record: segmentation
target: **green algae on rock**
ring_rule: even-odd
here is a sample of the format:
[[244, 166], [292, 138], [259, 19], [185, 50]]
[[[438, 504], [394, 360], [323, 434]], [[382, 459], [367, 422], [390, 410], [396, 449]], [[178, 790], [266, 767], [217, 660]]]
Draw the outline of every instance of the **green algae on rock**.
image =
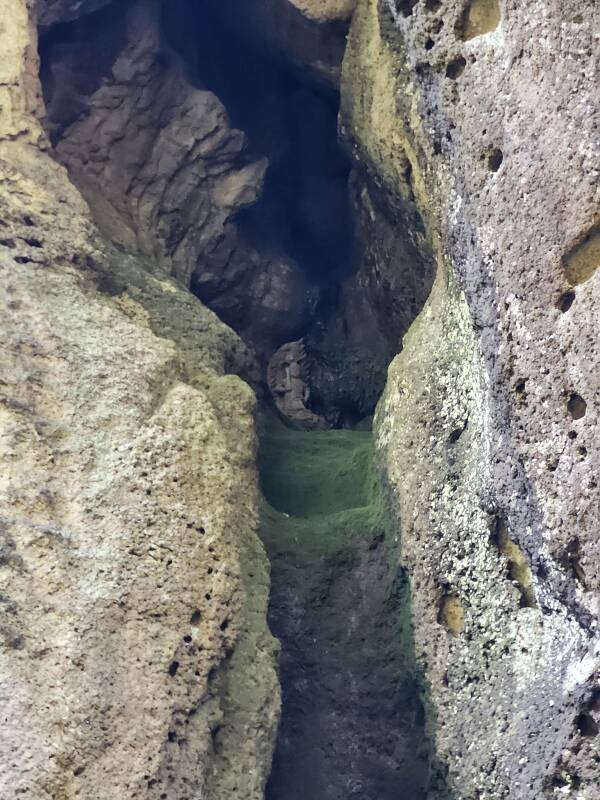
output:
[[344, 800], [360, 789], [362, 796], [390, 800], [403, 788], [412, 799], [424, 797], [428, 760], [418, 682], [414, 667], [408, 587], [403, 572], [388, 560], [386, 520], [372, 466], [372, 437], [369, 431], [332, 430], [307, 432], [288, 428], [272, 417], [263, 426], [259, 456], [261, 483], [266, 498], [260, 532], [271, 562], [270, 625], [282, 643], [281, 676], [284, 701], [282, 719], [271, 778], [267, 788], [267, 800], [303, 800], [308, 797]]

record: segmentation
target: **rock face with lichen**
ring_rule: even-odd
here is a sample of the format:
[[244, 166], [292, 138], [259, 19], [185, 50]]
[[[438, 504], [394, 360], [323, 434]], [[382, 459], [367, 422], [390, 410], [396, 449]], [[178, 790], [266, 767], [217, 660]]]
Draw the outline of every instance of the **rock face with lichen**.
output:
[[[0, 797], [5, 800], [263, 800], [279, 713], [275, 642], [265, 624], [270, 571], [259, 539], [253, 387], [269, 381], [279, 410], [305, 427], [352, 425], [371, 411], [388, 377], [375, 420], [376, 460], [387, 503], [386, 534], [374, 529], [361, 548], [337, 610], [352, 622], [350, 642], [357, 655], [364, 643], [361, 625], [377, 627], [371, 659], [381, 687], [399, 685], [387, 652], [407, 640], [408, 716], [398, 721], [394, 702], [368, 731], [368, 748], [384, 761], [386, 791], [396, 792], [394, 737], [388, 732], [412, 719], [417, 766], [416, 795], [429, 780], [428, 797], [467, 800], [596, 800], [600, 794], [600, 564], [598, 546], [598, 328], [600, 237], [594, 31], [598, 10], [594, 0], [254, 0], [228, 0], [225, 41], [241, 47], [240, 30], [252, 26], [253, 54], [268, 53], [260, 68], [286, 71], [277, 102], [294, 86], [294, 114], [282, 106], [250, 135], [238, 130], [210, 83], [211, 69], [227, 82], [225, 58], [194, 69], [201, 23], [184, 4], [154, 0], [0, 0], [0, 281], [2, 344], [0, 351], [0, 685], [4, 713], [0, 749]], [[244, 216], [259, 198], [290, 127], [301, 141], [294, 181], [303, 215], [330, 250], [344, 249], [347, 175], [355, 249], [330, 281], [317, 282], [296, 257], [262, 238]], [[307, 605], [335, 588], [326, 564], [320, 580], [283, 559], [301, 551], [298, 520], [270, 515], [266, 540], [281, 559], [282, 613], [300, 614], [286, 580]], [[339, 778], [347, 753], [360, 752], [362, 714], [368, 718], [371, 686], [359, 659], [350, 658], [365, 703], [351, 708], [336, 748], [324, 734], [320, 749]], [[334, 126], [342, 55], [353, 13], [342, 73], [340, 131], [352, 167], [337, 153]], [[304, 687], [303, 651], [317, 640], [306, 617], [292, 689]], [[311, 726], [300, 703], [301, 727], [284, 724], [280, 748], [294, 756], [294, 737]], [[431, 748], [421, 741], [416, 676], [421, 679]], [[327, 714], [329, 677], [318, 672], [316, 712]], [[339, 642], [339, 630], [325, 605], [312, 619]], [[386, 603], [387, 579], [402, 575], [402, 598]], [[323, 651], [339, 687], [345, 658]], [[353, 763], [344, 786], [362, 792]]]
[[394, 360], [376, 418], [379, 467], [399, 529], [398, 554], [410, 577], [417, 658], [423, 671], [430, 732], [450, 789], [460, 798], [532, 798], [571, 796], [593, 800], [600, 791], [600, 678], [598, 520], [598, 359], [598, 148], [592, 32], [593, 2], [527, 4], [481, 0], [465, 3], [360, 0], [353, 22], [342, 80], [342, 123], [360, 160], [388, 191], [402, 195], [408, 181], [438, 267], [429, 300], [404, 339], [402, 353]]
[[147, 798], [184, 797], [261, 799], [268, 773], [279, 705], [275, 668], [276, 646], [265, 624], [269, 566], [256, 534], [258, 493], [254, 463], [253, 393], [238, 375], [252, 378], [256, 365], [240, 339], [140, 248], [122, 242], [118, 250], [96, 230], [85, 203], [62, 167], [50, 158], [37, 115], [41, 110], [36, 73], [34, 15], [23, 0], [0, 2], [2, 66], [0, 122], [0, 255], [2, 311], [0, 598], [2, 617], [0, 650], [3, 727], [0, 744], [1, 798]]

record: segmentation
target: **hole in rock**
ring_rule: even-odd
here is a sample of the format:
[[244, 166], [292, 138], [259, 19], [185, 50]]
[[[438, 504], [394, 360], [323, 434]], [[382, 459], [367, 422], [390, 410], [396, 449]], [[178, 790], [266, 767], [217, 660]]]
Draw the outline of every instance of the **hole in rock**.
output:
[[577, 420], [581, 419], [585, 416], [587, 409], [587, 403], [579, 394], [575, 393], [570, 395], [567, 404], [567, 409], [573, 420]]
[[558, 309], [563, 313], [566, 313], [571, 307], [576, 297], [575, 291], [565, 291], [559, 298], [557, 305]]
[[459, 598], [453, 595], [448, 595], [443, 597], [440, 603], [438, 615], [438, 622], [444, 626], [450, 634], [457, 635], [463, 631], [465, 622], [465, 614], [464, 607]]
[[413, 10], [419, 1], [420, 0], [394, 0], [396, 12], [401, 14], [405, 17], [412, 15]]
[[519, 604], [520, 608], [534, 608], [537, 604], [535, 596], [534, 582], [529, 559], [521, 548], [509, 535], [507, 521], [500, 516], [495, 516], [492, 539], [499, 552], [505, 557], [508, 568], [508, 577], [520, 594]]
[[593, 737], [597, 736], [599, 732], [599, 728], [598, 724], [590, 714], [582, 713], [577, 717], [577, 727], [582, 736], [587, 737]]
[[562, 258], [562, 266], [565, 276], [570, 284], [574, 286], [583, 283], [591, 278], [600, 265], [600, 230], [597, 226], [592, 229], [569, 250]]
[[499, 0], [470, 0], [465, 9], [458, 23], [458, 32], [463, 40], [468, 40], [492, 31], [498, 26], [501, 18]]
[[463, 72], [466, 66], [466, 61], [463, 56], [459, 56], [451, 61], [447, 64], [445, 73], [447, 77], [454, 80], [458, 78]]
[[197, 608], [192, 614], [190, 618], [190, 624], [194, 626], [196, 626], [200, 623], [201, 619], [201, 613]]
[[495, 148], [488, 157], [488, 166], [490, 171], [494, 172], [498, 171], [503, 161], [503, 153], [499, 148]]

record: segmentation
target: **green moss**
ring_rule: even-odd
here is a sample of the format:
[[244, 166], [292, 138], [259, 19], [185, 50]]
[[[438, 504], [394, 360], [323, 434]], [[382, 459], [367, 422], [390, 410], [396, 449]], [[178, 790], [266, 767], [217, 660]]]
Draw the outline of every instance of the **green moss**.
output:
[[[264, 501], [261, 518], [261, 535], [271, 562], [274, 580], [295, 583], [300, 579], [299, 571], [309, 570], [312, 586], [325, 585], [343, 575], [356, 571], [366, 551], [381, 547], [386, 566], [382, 577], [386, 613], [385, 626], [389, 640], [379, 646], [394, 649], [406, 669], [416, 674], [411, 618], [409, 585], [405, 574], [398, 564], [397, 541], [388, 517], [373, 462], [372, 432], [340, 430], [305, 431], [289, 428], [278, 419], [270, 416], [263, 427], [259, 457], [259, 465]], [[340, 625], [332, 608], [331, 625]]]
[[270, 505], [280, 512], [303, 518], [313, 517], [363, 507], [371, 503], [372, 487], [372, 473], [371, 468], [372, 438], [371, 433], [345, 430], [305, 431], [287, 428], [278, 419], [269, 421], [261, 442], [259, 461], [263, 491]]
[[[374, 780], [379, 798], [395, 797], [398, 783], [416, 789], [424, 784], [428, 768], [412, 636], [409, 585], [398, 563], [394, 532], [386, 519], [373, 465], [371, 432], [338, 430], [305, 432], [289, 428], [271, 417], [262, 428], [259, 462], [264, 501], [260, 532], [271, 562], [272, 584], [270, 621], [283, 646], [282, 673], [284, 705], [281, 729], [281, 750], [277, 751], [271, 796], [297, 800], [305, 796], [341, 798], [348, 796], [341, 778], [358, 743], [368, 752], [364, 765], [354, 765], [356, 780]], [[386, 743], [397, 738], [414, 754], [398, 765], [385, 759]], [[365, 714], [372, 722], [364, 731]]]

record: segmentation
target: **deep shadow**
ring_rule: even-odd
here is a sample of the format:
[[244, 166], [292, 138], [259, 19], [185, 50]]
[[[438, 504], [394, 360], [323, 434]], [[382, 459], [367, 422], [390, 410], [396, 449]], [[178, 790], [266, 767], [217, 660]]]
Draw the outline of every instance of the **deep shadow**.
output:
[[182, 57], [192, 84], [215, 93], [225, 105], [233, 125], [246, 132], [249, 142], [248, 157], [267, 156], [269, 164], [263, 195], [254, 206], [238, 215], [237, 222], [244, 235], [264, 253], [281, 252], [292, 257], [317, 285], [331, 286], [352, 269], [352, 251], [347, 188], [349, 163], [339, 145], [337, 134], [338, 92], [316, 82], [272, 49], [253, 18], [250, 3], [224, 3], [220, 0], [207, 0], [191, 3], [186, 0], [173, 0], [164, 7], [163, 24], [166, 40]]

